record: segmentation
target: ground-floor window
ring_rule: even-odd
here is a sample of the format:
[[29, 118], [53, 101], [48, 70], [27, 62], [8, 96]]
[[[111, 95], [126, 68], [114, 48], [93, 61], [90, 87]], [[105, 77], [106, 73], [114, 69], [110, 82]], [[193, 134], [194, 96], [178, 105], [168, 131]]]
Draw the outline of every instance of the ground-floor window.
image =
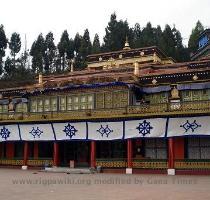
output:
[[14, 158], [23, 158], [24, 152], [24, 143], [22, 142], [15, 142], [14, 145]]
[[152, 159], [167, 159], [167, 140], [162, 138], [147, 138], [143, 140], [144, 145], [144, 150], [145, 158]]
[[38, 145], [38, 153], [39, 151], [38, 156], [40, 158], [52, 158], [53, 156], [53, 142], [39, 142]]
[[186, 138], [186, 156], [189, 159], [210, 159], [210, 137], [194, 137], [190, 138]]
[[97, 158], [126, 158], [127, 156], [126, 154], [127, 150], [126, 141], [97, 141], [96, 144], [96, 148], [97, 152], [96, 154]]

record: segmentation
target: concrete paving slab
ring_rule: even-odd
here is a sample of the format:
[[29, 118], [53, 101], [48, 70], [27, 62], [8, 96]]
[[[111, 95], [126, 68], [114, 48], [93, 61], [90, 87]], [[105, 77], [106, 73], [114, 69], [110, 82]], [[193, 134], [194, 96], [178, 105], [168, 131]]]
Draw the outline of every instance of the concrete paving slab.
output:
[[5, 200], [82, 200], [157, 200], [210, 200], [210, 176], [189, 176], [187, 175], [183, 176], [175, 175], [177, 176], [158, 175], [112, 174], [77, 174], [55, 173], [48, 173], [32, 170], [4, 169], [0, 169], [0, 199]]

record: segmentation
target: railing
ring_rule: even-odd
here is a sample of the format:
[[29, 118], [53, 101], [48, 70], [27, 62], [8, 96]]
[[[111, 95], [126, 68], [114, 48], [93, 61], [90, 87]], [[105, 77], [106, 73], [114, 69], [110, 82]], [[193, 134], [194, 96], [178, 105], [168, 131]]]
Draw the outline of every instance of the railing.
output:
[[10, 121], [14, 120], [23, 121], [33, 121], [42, 120], [40, 121], [55, 119], [55, 120], [70, 119], [76, 119], [99, 118], [104, 118], [134, 116], [145, 116], [166, 115], [185, 114], [189, 114], [210, 113], [210, 100], [208, 101], [201, 101], [185, 102], [181, 102], [154, 104], [146, 104], [131, 106], [120, 108], [111, 108], [101, 109], [85, 110], [63, 111], [32, 113], [33, 112], [23, 113], [19, 113], [15, 112], [11, 113], [0, 113], [0, 121]]
[[167, 159], [134, 159], [132, 163], [133, 168], [146, 169], [167, 169], [168, 167], [168, 163]]
[[27, 165], [30, 166], [40, 166], [38, 167], [43, 166], [41, 167], [46, 166], [53, 166], [53, 160], [49, 158], [50, 159], [46, 158], [42, 158], [44, 159], [41, 158], [39, 159], [31, 159], [27, 160]]
[[96, 159], [96, 166], [99, 166], [103, 168], [125, 168], [127, 167], [127, 163], [126, 159], [122, 158], [112, 158], [108, 159]]
[[202, 170], [209, 169], [210, 171], [210, 159], [185, 159], [183, 160], [175, 160], [175, 169], [183, 169], [196, 170], [194, 169], [198, 170]]
[[[133, 159], [132, 166], [133, 168], [144, 169], [167, 169], [168, 165], [168, 163], [166, 159]], [[127, 160], [124, 158], [114, 158], [116, 159], [111, 158], [108, 158], [104, 159], [96, 159], [96, 166], [99, 166], [103, 168], [126, 168], [127, 166]]]
[[[51, 166], [53, 165], [53, 161], [52, 159], [44, 158], [45, 159], [39, 158], [41, 159], [31, 159], [27, 160], [27, 165], [30, 166]], [[6, 159], [0, 159], [0, 165], [9, 166], [7, 165], [14, 166], [20, 166], [24, 165], [24, 163], [23, 159], [19, 158], [21, 159], [16, 158], [18, 159], [13, 158], [15, 159], [8, 159], [4, 158]]]
[[17, 159], [19, 158], [15, 159], [0, 159], [0, 165], [1, 165], [10, 166], [8, 165], [13, 166], [22, 166], [24, 162], [23, 159]]

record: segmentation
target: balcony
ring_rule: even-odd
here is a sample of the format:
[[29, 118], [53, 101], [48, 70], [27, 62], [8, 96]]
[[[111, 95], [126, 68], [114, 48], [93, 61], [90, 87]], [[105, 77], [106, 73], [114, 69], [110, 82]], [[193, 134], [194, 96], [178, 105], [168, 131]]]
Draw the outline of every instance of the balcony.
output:
[[153, 104], [145, 104], [133, 106], [129, 106], [121, 108], [94, 109], [92, 110], [83, 110], [65, 111], [47, 112], [31, 113], [33, 112], [21, 113], [14, 112], [4, 113], [0, 113], [0, 122], [7, 122], [36, 121], [62, 120], [92, 119], [103, 118], [110, 118], [133, 117], [144, 117], [161, 116], [186, 115], [190, 114], [192, 115], [201, 114], [205, 114], [210, 113], [210, 100], [206, 101], [182, 102], [169, 103]]

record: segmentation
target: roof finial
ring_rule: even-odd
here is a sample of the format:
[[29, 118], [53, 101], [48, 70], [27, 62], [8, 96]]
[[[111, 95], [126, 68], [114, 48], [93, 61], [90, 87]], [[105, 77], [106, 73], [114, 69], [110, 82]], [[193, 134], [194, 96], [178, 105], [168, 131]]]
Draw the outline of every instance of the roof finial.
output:
[[126, 39], [124, 48], [122, 49], [125, 50], [130, 50], [131, 49], [128, 41], [128, 36], [126, 34]]

